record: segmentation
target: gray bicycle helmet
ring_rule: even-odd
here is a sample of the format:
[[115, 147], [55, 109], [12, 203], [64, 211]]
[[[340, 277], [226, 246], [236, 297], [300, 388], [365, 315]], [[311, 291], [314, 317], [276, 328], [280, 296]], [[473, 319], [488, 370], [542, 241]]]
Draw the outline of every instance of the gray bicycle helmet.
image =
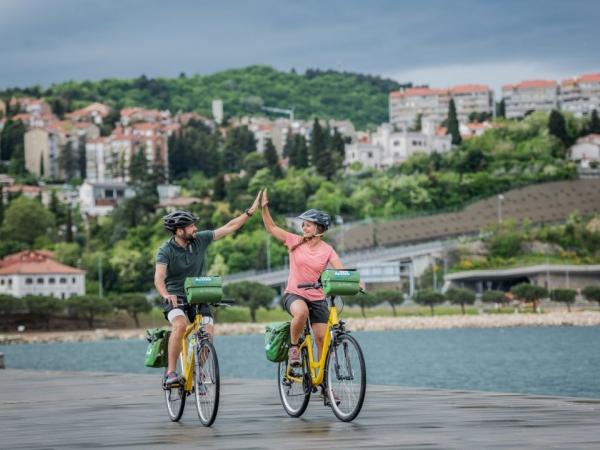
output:
[[194, 215], [188, 211], [183, 210], [179, 210], [171, 213], [163, 217], [164, 228], [172, 232], [179, 228], [183, 228], [187, 226], [197, 222], [198, 217]]
[[320, 210], [316, 209], [310, 209], [301, 214], [298, 218], [304, 220], [310, 221], [323, 226], [326, 230], [330, 227], [331, 221], [330, 216], [326, 213]]

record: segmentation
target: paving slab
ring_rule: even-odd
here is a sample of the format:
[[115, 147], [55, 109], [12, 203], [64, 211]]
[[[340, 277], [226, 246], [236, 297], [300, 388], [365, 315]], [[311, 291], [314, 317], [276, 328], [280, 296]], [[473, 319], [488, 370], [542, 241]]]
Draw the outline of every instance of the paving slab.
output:
[[215, 424], [209, 428], [203, 427], [198, 420], [193, 399], [189, 398], [181, 423], [173, 423], [167, 417], [160, 382], [160, 375], [137, 375], [108, 373], [54, 372], [8, 369], [0, 371], [0, 449], [88, 449], [92, 448], [157, 449], [442, 449], [600, 449], [600, 399], [591, 399], [448, 390], [404, 388], [395, 386], [368, 386], [366, 401], [361, 414], [352, 424], [338, 421], [329, 408], [315, 397], [301, 419], [288, 418], [279, 401], [275, 380], [224, 380], [221, 389], [221, 403]]

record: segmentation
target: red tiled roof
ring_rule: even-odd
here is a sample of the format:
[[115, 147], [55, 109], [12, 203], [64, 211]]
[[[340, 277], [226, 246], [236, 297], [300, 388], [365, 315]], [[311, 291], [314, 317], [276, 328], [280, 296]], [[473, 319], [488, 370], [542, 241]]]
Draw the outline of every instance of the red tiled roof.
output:
[[550, 80], [526, 80], [519, 83], [503, 85], [502, 90], [522, 89], [535, 88], [543, 88], [554, 87], [557, 85], [556, 81]]
[[14, 185], [3, 188], [6, 192], [15, 193], [21, 192], [24, 193], [31, 193], [36, 194], [42, 191], [41, 187], [29, 185], [16, 184]]
[[38, 250], [36, 251], [23, 251], [6, 257], [0, 261], [0, 275], [25, 274], [82, 274], [86, 272], [57, 262], [52, 259], [53, 253], [46, 250]]
[[390, 97], [401, 97], [422, 96], [444, 95], [448, 93], [447, 89], [418, 88], [417, 88], [410, 88], [403, 91], [395, 91], [390, 93]]
[[600, 82], [600, 73], [594, 73], [590, 74], [583, 74], [579, 79], [580, 82]]
[[488, 92], [492, 90], [487, 85], [475, 84], [466, 84], [464, 85], [458, 85], [451, 88], [450, 87], [450, 91], [454, 94], [466, 93], [477, 92]]

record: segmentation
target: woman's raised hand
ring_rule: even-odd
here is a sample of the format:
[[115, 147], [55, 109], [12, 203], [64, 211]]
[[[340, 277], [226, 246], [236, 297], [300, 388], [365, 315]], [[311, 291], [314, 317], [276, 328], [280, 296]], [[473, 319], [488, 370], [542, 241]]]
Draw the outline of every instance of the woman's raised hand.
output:
[[261, 203], [261, 207], [263, 208], [268, 205], [269, 201], [268, 202], [267, 189], [266, 187], [262, 192]]

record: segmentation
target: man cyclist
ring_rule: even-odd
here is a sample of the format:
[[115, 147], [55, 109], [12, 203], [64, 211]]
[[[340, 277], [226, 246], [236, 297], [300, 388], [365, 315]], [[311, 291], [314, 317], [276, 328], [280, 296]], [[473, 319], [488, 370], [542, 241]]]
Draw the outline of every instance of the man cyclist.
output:
[[[206, 230], [198, 232], [196, 225], [198, 218], [188, 211], [180, 210], [169, 214], [163, 217], [164, 227], [172, 233], [172, 237], [161, 246], [157, 253], [154, 281], [156, 289], [165, 302], [164, 311], [165, 318], [171, 323], [171, 333], [168, 345], [168, 365], [163, 384], [167, 387], [178, 383], [180, 378], [175, 369], [181, 349], [181, 340], [188, 324], [194, 321], [194, 312], [188, 305], [184, 288], [185, 278], [202, 276], [205, 272], [206, 249], [214, 241], [232, 234], [245, 224], [258, 207], [259, 196], [257, 196], [251, 207], [239, 216], [233, 219], [223, 226], [214, 230]], [[213, 332], [213, 317], [208, 305], [202, 305], [199, 310], [203, 317], [202, 321], [207, 332], [212, 336]]]

